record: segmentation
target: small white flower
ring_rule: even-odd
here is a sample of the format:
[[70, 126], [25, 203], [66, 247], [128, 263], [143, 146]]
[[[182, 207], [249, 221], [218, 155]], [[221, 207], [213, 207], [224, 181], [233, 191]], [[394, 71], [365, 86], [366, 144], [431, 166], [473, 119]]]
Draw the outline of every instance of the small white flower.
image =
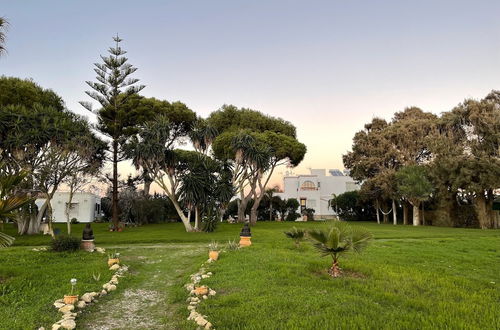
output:
[[116, 253], [116, 254], [117, 259], [120, 255], [120, 253]]
[[77, 281], [77, 279], [73, 278], [70, 280], [71, 285], [76, 285]]

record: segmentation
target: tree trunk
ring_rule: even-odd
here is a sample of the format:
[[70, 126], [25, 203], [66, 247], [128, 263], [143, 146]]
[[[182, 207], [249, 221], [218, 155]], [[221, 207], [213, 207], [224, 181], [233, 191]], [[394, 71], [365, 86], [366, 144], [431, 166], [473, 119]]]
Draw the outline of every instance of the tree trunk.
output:
[[403, 201], [403, 223], [404, 225], [408, 225], [408, 217], [409, 213], [408, 206], [406, 201]]
[[251, 194], [245, 196], [243, 191], [240, 194], [240, 201], [238, 209], [238, 222], [243, 223], [244, 223], [246, 218], [245, 215], [246, 208], [250, 199]]
[[424, 206], [425, 204], [426, 203], [422, 202], [422, 223], [425, 227], [426, 224], [425, 217], [425, 211]]
[[253, 207], [256, 205], [254, 204], [251, 209], [250, 220], [250, 224], [255, 225], [257, 221], [258, 213], [258, 212], [257, 208]]
[[35, 219], [31, 219], [35, 221], [30, 221], [29, 226], [27, 233], [30, 234], [38, 234], [40, 230], [40, 225], [42, 221], [43, 217], [47, 210], [48, 204], [47, 206], [48, 199], [46, 199], [38, 211], [38, 213]]
[[339, 277], [341, 274], [341, 270], [339, 266], [338, 265], [338, 260], [336, 259], [334, 259], [333, 263], [332, 261], [332, 266], [329, 271], [329, 274], [333, 277]]
[[415, 202], [412, 202], [413, 210], [413, 226], [420, 226], [420, 216], [419, 207], [419, 203]]
[[195, 223], [194, 228], [195, 230], [199, 230], [199, 209], [197, 205], [195, 208]]
[[474, 204], [479, 222], [479, 225], [481, 229], [486, 229], [491, 228], [490, 217], [489, 219], [488, 213], [489, 213], [487, 209], [486, 199], [484, 195], [484, 192], [479, 192], [474, 200]]
[[53, 194], [51, 194], [47, 199], [48, 203], [47, 204], [47, 208], [48, 214], [47, 212], [48, 224], [49, 232], [52, 238], [55, 239], [55, 235], [53, 229], [52, 223], [53, 217], [53, 209], [51, 205], [51, 200], [53, 196]]
[[112, 185], [112, 220], [114, 229], [117, 230], [119, 224], [118, 211], [118, 170], [117, 166], [118, 162], [118, 140], [114, 139], [112, 144], [113, 162]]
[[376, 209], [376, 213], [377, 223], [380, 224], [380, 220], [379, 207], [379, 201], [380, 200], [376, 199], [376, 203], [375, 207]]
[[396, 225], [397, 225], [397, 215], [396, 204], [394, 199], [392, 199], [392, 203], [393, 217], [393, 224]]
[[269, 220], [271, 221], [275, 220], [273, 218], [273, 208], [271, 200], [270, 202], [270, 209]]
[[176, 210], [184, 225], [187, 232], [192, 232], [193, 230], [193, 228], [190, 223], [190, 219], [188, 219], [185, 215], [178, 202], [172, 198], [170, 198], [170, 199]]
[[67, 234], [70, 235], [71, 235], [71, 226], [70, 213], [71, 205], [73, 197], [73, 189], [74, 188], [70, 187], [68, 202], [66, 206], [66, 211], [67, 229]]

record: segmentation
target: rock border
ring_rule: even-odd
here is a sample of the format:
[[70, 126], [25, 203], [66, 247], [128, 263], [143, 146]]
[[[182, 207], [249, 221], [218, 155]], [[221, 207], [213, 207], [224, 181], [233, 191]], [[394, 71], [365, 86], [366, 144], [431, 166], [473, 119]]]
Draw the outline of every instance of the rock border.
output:
[[210, 263], [215, 261], [209, 258], [207, 261], [203, 263], [197, 273], [191, 275], [190, 277], [191, 281], [184, 286], [189, 293], [189, 295], [186, 301], [188, 304], [187, 308], [190, 313], [187, 320], [191, 320], [201, 327], [204, 327], [204, 329], [213, 329], [212, 323], [207, 320], [207, 316], [199, 313], [196, 310], [200, 302], [207, 299], [212, 296], [216, 296], [216, 291], [206, 286], [207, 294], [201, 295], [197, 293], [195, 289], [202, 279], [210, 278], [213, 274], [206, 269], [206, 264]]
[[[63, 299], [56, 300], [53, 305], [57, 310], [63, 314], [61, 319], [52, 325], [52, 330], [66, 329], [71, 330], [76, 328], [76, 319], [78, 315], [82, 313], [82, 309], [86, 307], [93, 302], [97, 303], [98, 302], [97, 298], [107, 295], [110, 292], [116, 290], [117, 286], [119, 282], [119, 278], [124, 276], [124, 273], [128, 271], [128, 266], [125, 265], [121, 266], [115, 264], [108, 269], [115, 271], [110, 280], [102, 286], [103, 289], [99, 292], [88, 292], [83, 294], [75, 304], [65, 304]], [[78, 309], [78, 311], [74, 310]]]

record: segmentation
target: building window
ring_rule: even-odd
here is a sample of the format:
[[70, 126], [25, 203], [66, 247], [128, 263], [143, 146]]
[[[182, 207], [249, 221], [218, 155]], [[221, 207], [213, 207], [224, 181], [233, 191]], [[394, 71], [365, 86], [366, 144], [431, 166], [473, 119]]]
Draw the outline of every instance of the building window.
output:
[[300, 210], [302, 214], [303, 211], [306, 207], [306, 198], [300, 198]]
[[315, 186], [314, 182], [310, 181], [304, 181], [301, 186], [301, 190], [316, 190], [316, 186]]

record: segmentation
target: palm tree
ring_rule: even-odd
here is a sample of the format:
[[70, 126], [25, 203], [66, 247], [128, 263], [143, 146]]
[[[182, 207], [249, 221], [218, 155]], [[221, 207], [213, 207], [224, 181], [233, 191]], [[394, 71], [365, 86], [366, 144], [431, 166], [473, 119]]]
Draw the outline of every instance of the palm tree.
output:
[[295, 227], [294, 227], [290, 230], [283, 233], [289, 238], [293, 239], [296, 246], [297, 248], [300, 244], [300, 240], [301, 242], [304, 238], [306, 233], [306, 231], [302, 229], [298, 229]]
[[7, 28], [9, 24], [7, 20], [3, 17], [0, 17], [0, 55], [1, 55], [6, 52], [5, 43], [5, 36]]
[[[22, 172], [23, 173], [12, 175], [0, 175], [0, 222], [3, 224], [7, 219], [15, 220], [16, 210], [17, 210], [32, 200], [24, 194], [17, 194], [14, 192], [17, 186], [23, 181], [27, 174], [28, 173]], [[15, 238], [0, 232], [0, 247], [5, 247], [11, 245]]]
[[333, 260], [332, 266], [329, 270], [329, 274], [334, 277], [338, 277], [342, 274], [338, 264], [340, 256], [345, 255], [349, 252], [361, 252], [368, 244], [372, 238], [372, 234], [364, 229], [359, 227], [352, 227], [344, 222], [332, 222], [331, 227], [327, 230], [313, 230], [308, 232], [310, 238], [315, 241], [314, 245], [323, 256], [331, 255]]
[[273, 200], [274, 194], [277, 190], [277, 188], [276, 187], [272, 187], [274, 188], [266, 189], [265, 194], [269, 201], [269, 220], [272, 221], [274, 220], [273, 215]]
[[198, 120], [191, 132], [189, 133], [189, 137], [191, 140], [196, 151], [206, 154], [208, 151], [214, 139], [217, 137], [218, 133], [216, 129], [210, 125], [203, 119], [198, 119]]

